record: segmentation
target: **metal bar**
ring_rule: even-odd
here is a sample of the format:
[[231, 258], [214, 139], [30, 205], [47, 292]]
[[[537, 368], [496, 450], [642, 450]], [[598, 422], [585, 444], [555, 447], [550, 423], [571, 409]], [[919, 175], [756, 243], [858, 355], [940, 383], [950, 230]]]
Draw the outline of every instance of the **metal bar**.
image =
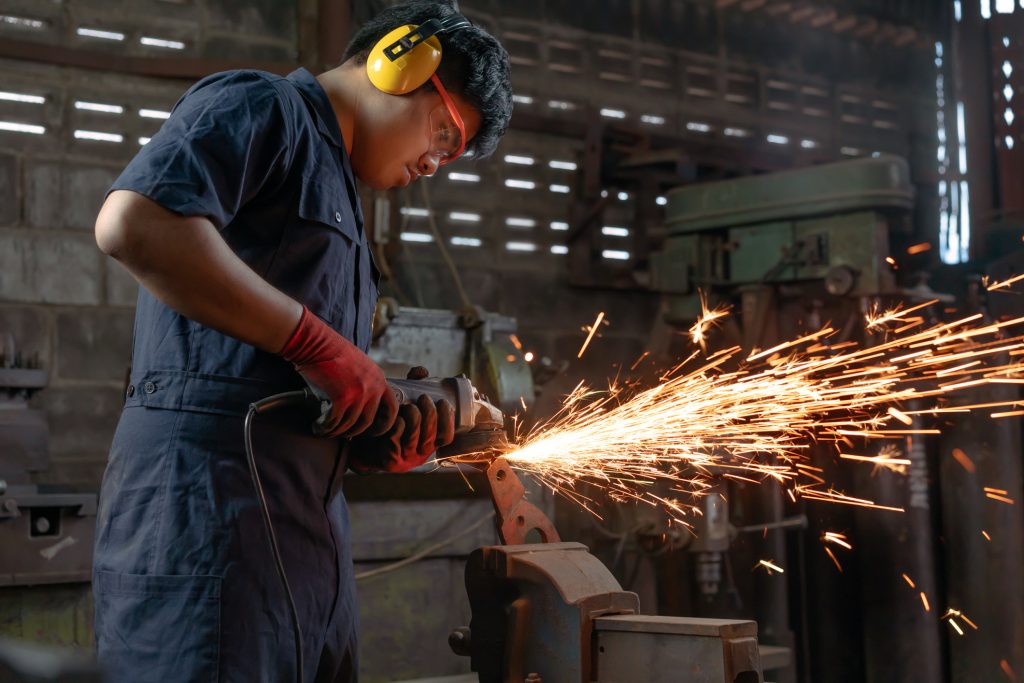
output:
[[[904, 507], [904, 514], [887, 514], [859, 508], [854, 511], [856, 537], [861, 540], [856, 549], [861, 585], [861, 609], [864, 621], [864, 663], [866, 680], [890, 681], [894, 683], [941, 683], [945, 681], [940, 618], [944, 606], [940, 598], [934, 539], [938, 537], [933, 521], [934, 492], [929, 484], [936, 479], [936, 454], [927, 447], [925, 437], [916, 436], [905, 439], [904, 454], [911, 462], [905, 474], [884, 470], [875, 473], [871, 467], [861, 466], [854, 470], [855, 490], [881, 503]], [[914, 415], [914, 429], [927, 426], [921, 415]], [[925, 406], [913, 401], [907, 405], [915, 409]], [[913, 589], [900, 574], [906, 574], [914, 584]], [[930, 613], [924, 610], [924, 599], [929, 600]], [[973, 618], [974, 614], [963, 604], [965, 611]]]
[[525, 500], [525, 489], [522, 483], [504, 458], [498, 457], [486, 469], [497, 519], [499, 535], [505, 545], [520, 545], [528, 543], [527, 538], [531, 531], [538, 531], [543, 543], [560, 543], [560, 538], [553, 524], [541, 510], [531, 503]]
[[[1019, 510], [1022, 494], [1021, 429], [1018, 420], [992, 420], [984, 413], [961, 415], [939, 437], [941, 452], [940, 470], [942, 535], [945, 548], [946, 600], [935, 607], [941, 616], [947, 607], [961, 609], [984, 633], [970, 633], [962, 637], [946, 624], [949, 649], [949, 682], [958, 683], [999, 679], [1002, 675], [998, 667], [1004, 659], [1013, 672], [1024, 672], [1024, 584], [1019, 580], [1024, 570], [1024, 553], [1019, 539], [1024, 538], [1024, 521]], [[989, 385], [969, 391], [964, 398], [972, 403], [1020, 398], [1018, 387]], [[1011, 505], [987, 498], [982, 492], [984, 486], [1002, 487], [1017, 504]], [[974, 463], [975, 471], [969, 471], [950, 455], [954, 447], [962, 449]]]

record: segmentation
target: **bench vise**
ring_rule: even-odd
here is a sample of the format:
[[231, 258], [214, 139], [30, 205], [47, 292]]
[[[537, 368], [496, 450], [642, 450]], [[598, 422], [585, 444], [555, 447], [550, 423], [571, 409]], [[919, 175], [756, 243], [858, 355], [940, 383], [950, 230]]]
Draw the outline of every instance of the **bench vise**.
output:
[[[525, 489], [507, 460], [500, 456], [485, 465], [502, 545], [479, 548], [469, 558], [464, 576], [472, 614], [470, 626], [453, 630], [448, 642], [456, 654], [470, 657], [472, 670], [478, 673], [480, 683], [730, 683], [763, 683], [755, 622], [641, 615], [638, 595], [623, 590], [609, 570], [580, 543], [561, 543], [556, 529], [544, 513], [525, 499]], [[529, 532], [539, 533], [541, 543], [525, 543]]]

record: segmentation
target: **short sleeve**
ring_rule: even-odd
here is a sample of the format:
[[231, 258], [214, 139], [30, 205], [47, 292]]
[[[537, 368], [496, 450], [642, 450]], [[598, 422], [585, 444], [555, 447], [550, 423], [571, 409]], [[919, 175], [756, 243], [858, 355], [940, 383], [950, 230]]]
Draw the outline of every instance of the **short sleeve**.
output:
[[286, 170], [287, 154], [294, 132], [285, 110], [287, 104], [272, 81], [255, 71], [236, 71], [212, 75], [197, 83], [180, 99], [159, 131], [142, 148], [114, 183], [110, 190], [130, 190], [146, 196], [167, 209], [186, 216], [207, 216], [219, 230], [232, 221], [237, 212], [269, 182]]

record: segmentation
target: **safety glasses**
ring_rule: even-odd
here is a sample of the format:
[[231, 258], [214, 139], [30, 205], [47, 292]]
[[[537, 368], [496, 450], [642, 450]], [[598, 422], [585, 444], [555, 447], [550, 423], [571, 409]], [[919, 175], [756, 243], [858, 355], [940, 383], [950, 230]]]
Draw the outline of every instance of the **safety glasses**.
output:
[[437, 108], [430, 113], [429, 122], [431, 135], [430, 154], [437, 159], [439, 165], [449, 164], [464, 153], [466, 143], [465, 124], [452, 99], [435, 73], [431, 80], [445, 105], [445, 109]]

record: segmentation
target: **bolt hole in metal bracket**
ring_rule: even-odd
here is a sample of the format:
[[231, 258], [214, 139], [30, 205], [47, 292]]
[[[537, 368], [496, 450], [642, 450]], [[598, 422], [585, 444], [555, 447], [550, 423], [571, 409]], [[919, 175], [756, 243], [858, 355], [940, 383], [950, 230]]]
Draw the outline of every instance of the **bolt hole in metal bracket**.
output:
[[521, 481], [505, 458], [497, 457], [487, 466], [486, 473], [490, 486], [500, 540], [505, 545], [526, 545], [528, 535], [535, 530], [543, 543], [560, 543], [560, 537], [550, 519], [535, 505], [525, 499], [526, 491]]

